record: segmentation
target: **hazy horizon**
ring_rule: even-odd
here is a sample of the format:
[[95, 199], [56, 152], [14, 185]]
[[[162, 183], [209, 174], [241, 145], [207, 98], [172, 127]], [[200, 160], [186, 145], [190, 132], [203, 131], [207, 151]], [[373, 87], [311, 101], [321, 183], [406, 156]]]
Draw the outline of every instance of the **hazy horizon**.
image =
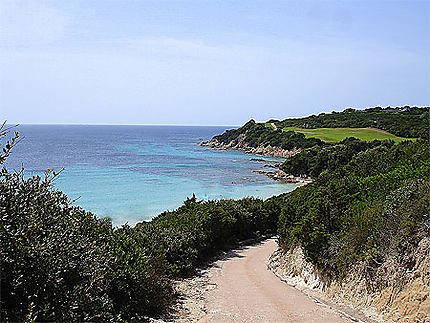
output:
[[353, 1], [280, 1], [239, 3], [228, 1], [121, 1], [5, 1], [0, 1], [0, 118], [11, 123], [30, 124], [116, 124], [165, 125], [240, 125], [252, 118], [258, 121], [305, 116], [322, 112], [340, 111], [349, 107], [361, 109], [376, 106], [427, 106], [430, 102], [430, 3], [425, 1]]
[[[256, 120], [251, 117], [242, 124], [150, 124], [128, 123], [29, 123], [9, 122], [6, 123], [10, 125], [12, 124], [23, 125], [71, 125], [108, 126], [173, 126], [196, 127], [239, 127], [249, 120], [253, 119], [257, 122], [265, 122], [271, 119], [275, 119], [277, 118], [270, 118], [266, 120]], [[315, 114], [325, 113], [327, 114], [334, 111], [339, 112], [352, 107], [346, 107], [343, 109], [339, 110], [325, 111], [321, 111]], [[289, 117], [281, 118], [276, 120], [302, 118], [310, 115], [302, 115], [304, 116]], [[353, 108], [357, 110], [362, 110], [375, 107], [367, 107], [363, 108]], [[413, 105], [407, 105], [413, 107], [427, 107], [427, 105], [423, 106]], [[383, 109], [389, 106], [382, 106]], [[392, 108], [398, 107], [400, 106], [392, 106]]]

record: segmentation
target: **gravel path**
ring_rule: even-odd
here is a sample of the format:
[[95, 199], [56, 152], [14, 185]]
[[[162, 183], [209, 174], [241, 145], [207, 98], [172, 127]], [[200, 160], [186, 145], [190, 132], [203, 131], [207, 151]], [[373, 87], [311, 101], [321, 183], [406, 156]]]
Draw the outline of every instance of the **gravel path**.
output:
[[209, 286], [216, 286], [205, 291], [205, 315], [199, 317], [198, 322], [344, 322], [346, 321], [330, 308], [316, 302], [294, 288], [284, 283], [273, 274], [267, 267], [267, 259], [277, 247], [275, 239], [269, 239], [262, 243], [235, 251], [226, 258], [216, 262], [209, 272], [208, 279]]

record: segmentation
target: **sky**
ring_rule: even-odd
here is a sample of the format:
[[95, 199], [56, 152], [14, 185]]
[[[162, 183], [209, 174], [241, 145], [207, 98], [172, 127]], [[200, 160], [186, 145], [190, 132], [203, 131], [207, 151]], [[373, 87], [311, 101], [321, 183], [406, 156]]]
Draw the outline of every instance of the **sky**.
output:
[[17, 1], [0, 0], [0, 119], [13, 123], [143, 124], [224, 125], [240, 125], [252, 118], [259, 121], [304, 116], [321, 112], [339, 111], [349, 107], [362, 108], [374, 106], [430, 105], [430, 1], [256, 1], [109, 1], [105, 0], [63, 1]]

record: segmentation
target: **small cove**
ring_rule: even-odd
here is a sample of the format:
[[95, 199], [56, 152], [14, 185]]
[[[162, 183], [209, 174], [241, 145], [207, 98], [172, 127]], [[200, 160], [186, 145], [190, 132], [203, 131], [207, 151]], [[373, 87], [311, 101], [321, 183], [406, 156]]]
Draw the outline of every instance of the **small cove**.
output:
[[[55, 184], [57, 188], [67, 193], [70, 199], [77, 199], [76, 204], [100, 217], [110, 217], [115, 225], [127, 223], [133, 225], [137, 222], [150, 219], [162, 212], [179, 207], [185, 199], [194, 193], [199, 200], [232, 198], [237, 199], [249, 196], [265, 198], [293, 190], [298, 184], [283, 184], [276, 182], [262, 174], [257, 174], [252, 171], [262, 169], [265, 163], [249, 160], [256, 157], [237, 151], [218, 151], [196, 145], [202, 139], [207, 140], [230, 127], [194, 126], [125, 126], [73, 125], [22, 125], [17, 128], [25, 138], [15, 148], [6, 165], [8, 168], [19, 169], [24, 166], [27, 176], [40, 175], [48, 168], [65, 169]], [[277, 160], [271, 157], [266, 160]]]

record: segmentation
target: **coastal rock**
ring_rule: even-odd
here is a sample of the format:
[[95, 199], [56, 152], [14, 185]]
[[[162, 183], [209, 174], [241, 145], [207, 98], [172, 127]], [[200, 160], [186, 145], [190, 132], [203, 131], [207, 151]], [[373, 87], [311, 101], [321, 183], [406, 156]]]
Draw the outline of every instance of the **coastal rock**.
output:
[[292, 175], [286, 173], [281, 170], [275, 171], [257, 170], [253, 170], [253, 172], [259, 174], [263, 174], [275, 180], [279, 181], [283, 183], [301, 183], [305, 184], [313, 182], [311, 178], [303, 177], [296, 177]]
[[[294, 148], [291, 150], [287, 150], [276, 146], [272, 147], [271, 145], [266, 146], [250, 147], [245, 141], [245, 134], [240, 134], [237, 138], [227, 143], [220, 142], [218, 139], [214, 138], [208, 141], [204, 141], [199, 143], [200, 146], [209, 147], [218, 150], [227, 150], [232, 149], [242, 151], [247, 154], [265, 157], [284, 158], [292, 157], [301, 151], [301, 149]], [[262, 167], [271, 168], [274, 170], [267, 171], [263, 170], [255, 170], [254, 173], [263, 174], [275, 180], [285, 183], [302, 183], [306, 184], [312, 182], [312, 179], [305, 177], [296, 177], [286, 173], [279, 169], [282, 164], [278, 161], [273, 161], [260, 158], [251, 158], [250, 161], [262, 162], [267, 163]]]
[[267, 157], [288, 158], [293, 156], [301, 151], [301, 149], [295, 148], [291, 150], [287, 150], [276, 146], [272, 147], [271, 145], [265, 146], [252, 147], [244, 142], [245, 134], [240, 134], [237, 139], [233, 140], [227, 144], [221, 142], [214, 138], [208, 141], [204, 141], [198, 144], [202, 146], [208, 147], [219, 150], [224, 150], [233, 149], [242, 151], [248, 154]]
[[280, 164], [276, 164], [270, 165], [272, 164], [267, 164], [262, 167], [271, 168], [277, 168], [281, 165]]
[[267, 159], [257, 158], [252, 158], [248, 160], [253, 161], [266, 163], [279, 164], [279, 161], [265, 160]]

